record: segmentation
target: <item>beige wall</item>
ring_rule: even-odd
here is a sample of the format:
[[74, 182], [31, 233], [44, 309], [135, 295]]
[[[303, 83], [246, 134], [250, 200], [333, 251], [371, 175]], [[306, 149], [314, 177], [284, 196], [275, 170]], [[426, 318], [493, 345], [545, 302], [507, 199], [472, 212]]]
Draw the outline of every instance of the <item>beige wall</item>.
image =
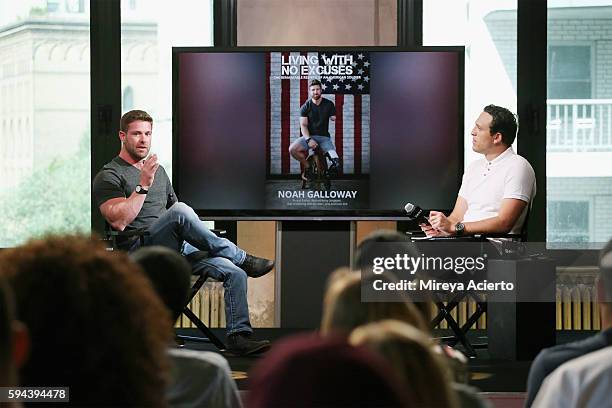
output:
[[340, 45], [351, 46], [367, 46], [384, 45], [393, 46], [397, 44], [397, 0], [239, 0], [237, 10], [237, 41], [239, 46], [336, 46]]
[[371, 233], [377, 230], [384, 229], [393, 230], [397, 230], [397, 222], [393, 221], [361, 221], [357, 222], [356, 235], [356, 245], [359, 245], [364, 238]]
[[[276, 271], [275, 269], [266, 275], [256, 279], [248, 278], [248, 299], [251, 323], [253, 327], [274, 327], [275, 297], [275, 277]], [[252, 254], [270, 259], [275, 259], [276, 237], [275, 231], [276, 229], [274, 221], [241, 221], [237, 223], [237, 243], [239, 247]]]

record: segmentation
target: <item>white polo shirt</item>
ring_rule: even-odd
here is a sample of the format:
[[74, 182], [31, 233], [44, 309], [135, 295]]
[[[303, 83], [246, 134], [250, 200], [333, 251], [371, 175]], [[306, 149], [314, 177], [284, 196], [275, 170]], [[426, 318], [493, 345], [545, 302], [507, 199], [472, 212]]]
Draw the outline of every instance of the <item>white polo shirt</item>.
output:
[[511, 198], [523, 200], [528, 203], [510, 232], [516, 234], [520, 233], [530, 203], [536, 193], [535, 176], [534, 170], [528, 161], [515, 153], [511, 146], [493, 160], [488, 162], [484, 157], [470, 164], [463, 176], [462, 184], [458, 194], [467, 201], [468, 208], [464, 216], [463, 222], [478, 221], [497, 216], [503, 199]]

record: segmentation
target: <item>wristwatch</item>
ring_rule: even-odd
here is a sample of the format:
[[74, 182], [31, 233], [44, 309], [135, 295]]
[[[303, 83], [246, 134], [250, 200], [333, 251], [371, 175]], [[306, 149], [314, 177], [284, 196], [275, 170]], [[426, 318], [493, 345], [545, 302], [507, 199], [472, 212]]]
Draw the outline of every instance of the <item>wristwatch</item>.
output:
[[142, 186], [140, 184], [136, 186], [135, 191], [138, 194], [147, 194], [148, 192], [149, 191]]
[[465, 230], [465, 226], [462, 222], [458, 222], [455, 226], [455, 232], [457, 236], [460, 236], [464, 234]]

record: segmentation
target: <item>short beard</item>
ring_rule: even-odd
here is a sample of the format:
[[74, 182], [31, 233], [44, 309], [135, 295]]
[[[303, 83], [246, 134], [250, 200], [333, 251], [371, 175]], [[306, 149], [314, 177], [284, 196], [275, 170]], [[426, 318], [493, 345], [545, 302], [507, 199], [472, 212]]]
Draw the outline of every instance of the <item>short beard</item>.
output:
[[149, 153], [149, 151], [148, 149], [144, 155], [145, 156], [140, 156], [137, 150], [135, 149], [133, 150], [126, 148], [126, 150], [131, 157], [136, 161], [139, 161], [145, 159]]

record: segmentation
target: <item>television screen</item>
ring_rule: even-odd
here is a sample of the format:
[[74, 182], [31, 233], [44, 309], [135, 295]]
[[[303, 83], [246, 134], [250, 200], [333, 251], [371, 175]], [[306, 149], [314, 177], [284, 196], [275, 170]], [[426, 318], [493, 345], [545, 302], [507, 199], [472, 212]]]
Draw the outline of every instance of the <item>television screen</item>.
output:
[[173, 48], [173, 182], [179, 199], [189, 204], [201, 215], [213, 218], [272, 219], [302, 218], [397, 219], [407, 201], [425, 208], [449, 209], [454, 204], [463, 171], [463, 78], [464, 48], [429, 48], [402, 51], [395, 48], [252, 49]]

